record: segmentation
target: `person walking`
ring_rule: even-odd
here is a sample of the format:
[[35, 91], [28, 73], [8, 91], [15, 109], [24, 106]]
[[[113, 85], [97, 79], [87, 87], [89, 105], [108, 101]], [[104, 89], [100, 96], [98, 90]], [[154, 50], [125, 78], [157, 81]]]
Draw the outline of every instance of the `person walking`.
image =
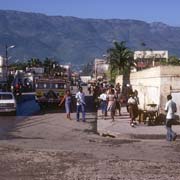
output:
[[176, 103], [172, 100], [172, 96], [170, 95], [168, 95], [167, 98], [167, 102], [165, 106], [165, 111], [167, 112], [166, 119], [166, 124], [167, 132], [166, 139], [169, 141], [175, 141], [177, 137], [177, 134], [172, 130], [172, 126], [173, 122], [175, 119], [175, 114], [177, 110]]
[[103, 117], [104, 119], [107, 114], [107, 98], [106, 89], [103, 89], [102, 92], [98, 98], [101, 102], [100, 101], [100, 105], [102, 113], [102, 114]]
[[125, 97], [126, 101], [125, 99], [126, 103], [127, 112], [129, 112], [128, 104], [128, 100], [133, 93], [132, 86], [129, 84], [127, 84], [125, 88]]
[[128, 111], [130, 114], [131, 122], [130, 120], [130, 124], [133, 128], [134, 127], [136, 123], [135, 120], [138, 115], [138, 110], [137, 101], [134, 96], [134, 93], [130, 94], [130, 96], [128, 100]]
[[85, 105], [86, 107], [85, 99], [85, 95], [83, 91], [82, 87], [79, 87], [79, 91], [77, 92], [75, 97], [77, 101], [76, 103], [77, 107], [76, 114], [77, 112], [76, 117], [78, 122], [80, 117], [80, 112], [82, 112], [82, 121], [85, 122]]
[[72, 110], [72, 97], [70, 91], [71, 90], [66, 90], [66, 92], [64, 96], [59, 104], [60, 107], [65, 101], [65, 108], [67, 116], [67, 119], [71, 120], [70, 114]]
[[121, 115], [121, 107], [122, 93], [121, 94], [120, 89], [117, 89], [116, 92], [116, 109], [118, 110], [119, 114], [120, 117]]
[[111, 115], [112, 121], [114, 121], [115, 112], [116, 104], [115, 92], [112, 86], [110, 86], [107, 96], [108, 105], [107, 106], [107, 111], [110, 111]]

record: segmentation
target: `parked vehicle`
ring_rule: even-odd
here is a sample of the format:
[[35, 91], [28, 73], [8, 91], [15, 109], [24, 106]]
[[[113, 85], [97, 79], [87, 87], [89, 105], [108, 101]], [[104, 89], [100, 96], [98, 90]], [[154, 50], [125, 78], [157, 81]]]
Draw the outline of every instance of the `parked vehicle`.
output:
[[1, 114], [3, 112], [8, 112], [8, 113], [10, 112], [14, 114], [16, 114], [16, 108], [17, 108], [16, 104], [16, 100], [13, 94], [14, 93], [8, 92], [0, 92], [0, 110]]
[[50, 78], [44, 79], [45, 78], [36, 80], [35, 85], [35, 97], [36, 101], [40, 106], [41, 108], [46, 107], [52, 105], [53, 105], [57, 106], [61, 100], [64, 95], [65, 91], [65, 90], [69, 88], [69, 83], [68, 85], [67, 81], [59, 79], [48, 79]]

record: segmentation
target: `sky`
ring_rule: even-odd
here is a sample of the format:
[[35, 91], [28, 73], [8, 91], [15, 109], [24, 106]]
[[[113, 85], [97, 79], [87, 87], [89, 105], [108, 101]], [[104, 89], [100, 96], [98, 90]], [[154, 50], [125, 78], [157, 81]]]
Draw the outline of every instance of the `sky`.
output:
[[180, 0], [0, 0], [0, 10], [15, 10], [27, 12], [32, 12], [43, 13], [48, 15], [52, 15], [71, 16], [83, 18], [114, 19], [133, 19], [140, 20], [148, 22], [162, 22], [172, 26], [180, 26]]

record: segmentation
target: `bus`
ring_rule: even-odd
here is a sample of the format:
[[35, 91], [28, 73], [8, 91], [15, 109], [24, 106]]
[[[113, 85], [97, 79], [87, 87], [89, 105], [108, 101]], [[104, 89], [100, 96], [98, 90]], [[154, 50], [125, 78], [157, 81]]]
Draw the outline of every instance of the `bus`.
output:
[[41, 108], [46, 107], [53, 105], [58, 106], [59, 103], [63, 97], [66, 90], [67, 89], [69, 88], [69, 82], [65, 81], [67, 80], [58, 79], [40, 78], [41, 79], [37, 79], [35, 83], [35, 97], [36, 101], [40, 106]]

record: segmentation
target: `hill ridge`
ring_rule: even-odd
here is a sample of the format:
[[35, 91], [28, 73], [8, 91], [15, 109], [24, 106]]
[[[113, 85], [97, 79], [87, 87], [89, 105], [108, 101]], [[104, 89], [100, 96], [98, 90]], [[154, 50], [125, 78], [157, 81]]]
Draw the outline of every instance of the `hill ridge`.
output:
[[[34, 57], [44, 59], [47, 57], [55, 59], [62, 62], [70, 62], [73, 64], [83, 64], [92, 60], [96, 57], [102, 57], [102, 54], [105, 54], [107, 49], [111, 47], [113, 40], [122, 41], [127, 41], [127, 46], [134, 50], [150, 49], [159, 50], [168, 50], [171, 55], [180, 56], [179, 46], [180, 48], [180, 27], [170, 26], [162, 22], [156, 22], [148, 23], [140, 20], [124, 19], [103, 19], [81, 18], [70, 16], [61, 16], [59, 15], [51, 16], [41, 13], [24, 12], [11, 10], [0, 10], [0, 54], [5, 55], [5, 44], [9, 45], [13, 44], [17, 47], [7, 53], [12, 56], [12, 60], [26, 60]], [[145, 48], [140, 44], [145, 43]]]

